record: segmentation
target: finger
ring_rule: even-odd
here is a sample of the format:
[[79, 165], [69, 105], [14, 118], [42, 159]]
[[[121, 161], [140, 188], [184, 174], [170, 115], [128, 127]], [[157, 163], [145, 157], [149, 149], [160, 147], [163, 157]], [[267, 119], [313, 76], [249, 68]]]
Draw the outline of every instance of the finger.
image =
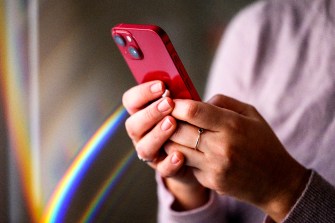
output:
[[208, 103], [216, 106], [230, 110], [235, 112], [239, 114], [245, 115], [249, 115], [251, 111], [252, 106], [230, 97], [218, 94], [218, 95], [213, 96], [212, 98], [208, 100]]
[[173, 133], [177, 125], [176, 126], [176, 121], [173, 117], [169, 116], [167, 116], [142, 138], [137, 142], [135, 147], [139, 158], [150, 161], [156, 159], [158, 155], [160, 149]]
[[160, 162], [157, 163], [156, 168], [156, 169], [162, 177], [172, 177], [178, 173], [178, 172], [182, 167], [184, 162], [184, 158], [183, 154], [177, 151], [175, 151], [167, 156], [165, 159]]
[[165, 88], [163, 82], [159, 81], [153, 81], [145, 83], [136, 86], [130, 89], [123, 94], [122, 101], [124, 106], [130, 114], [133, 114], [141, 109], [150, 102], [161, 97], [164, 92]]
[[184, 164], [188, 166], [200, 169], [203, 169], [201, 168], [207, 164], [204, 163], [205, 159], [204, 153], [201, 152], [197, 150], [189, 148], [179, 144], [170, 141], [165, 144], [164, 149], [165, 150], [167, 154], [172, 154], [177, 151], [182, 153], [184, 156]]
[[195, 126], [182, 122], [178, 122], [176, 130], [170, 138], [170, 140], [181, 145], [191, 148], [196, 148], [197, 146], [197, 149], [203, 152], [202, 148], [206, 148], [206, 143], [203, 139], [203, 134], [208, 134], [209, 130], [206, 130], [202, 132], [199, 132], [199, 128]]
[[143, 135], [152, 128], [167, 115], [171, 113], [174, 106], [174, 104], [171, 98], [163, 98], [151, 104], [147, 107], [137, 112], [128, 118], [125, 123], [128, 134], [130, 138], [136, 141], [137, 141], [144, 136]]
[[228, 119], [230, 121], [233, 116], [237, 116], [235, 112], [225, 109], [206, 103], [197, 101], [181, 99], [174, 99], [175, 106], [172, 112], [172, 116], [179, 120], [181, 120], [198, 127], [206, 130], [215, 131], [219, 131]]

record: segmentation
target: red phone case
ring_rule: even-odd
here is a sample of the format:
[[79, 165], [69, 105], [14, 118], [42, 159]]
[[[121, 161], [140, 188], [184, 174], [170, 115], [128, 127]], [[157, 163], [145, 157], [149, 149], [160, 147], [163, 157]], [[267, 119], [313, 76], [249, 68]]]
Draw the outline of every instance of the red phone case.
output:
[[137, 82], [142, 83], [154, 80], [162, 80], [170, 91], [170, 95], [172, 98], [201, 100], [179, 57], [176, 52], [169, 38], [163, 29], [154, 25], [121, 24], [120, 24], [112, 28], [112, 35], [114, 40], [130, 69]]

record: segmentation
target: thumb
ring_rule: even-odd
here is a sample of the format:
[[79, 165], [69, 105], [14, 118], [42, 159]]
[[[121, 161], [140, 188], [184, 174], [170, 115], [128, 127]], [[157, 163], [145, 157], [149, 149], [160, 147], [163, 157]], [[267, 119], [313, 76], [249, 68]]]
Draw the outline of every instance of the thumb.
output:
[[183, 165], [184, 161], [184, 156], [181, 152], [175, 151], [167, 156], [165, 159], [158, 163], [156, 167], [156, 171], [163, 177], [171, 177], [177, 174], [177, 173]]

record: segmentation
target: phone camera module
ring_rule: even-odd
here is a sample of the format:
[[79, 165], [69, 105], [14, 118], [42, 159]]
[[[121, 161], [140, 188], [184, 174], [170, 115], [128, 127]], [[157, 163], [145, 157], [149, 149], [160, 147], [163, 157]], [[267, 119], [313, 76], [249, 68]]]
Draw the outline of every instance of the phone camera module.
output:
[[141, 54], [139, 50], [134, 47], [130, 46], [129, 45], [128, 50], [129, 53], [132, 57], [133, 58], [138, 60], [141, 59]]
[[123, 37], [119, 35], [115, 35], [114, 37], [114, 41], [117, 42], [115, 43], [123, 47], [127, 44], [126, 43]]

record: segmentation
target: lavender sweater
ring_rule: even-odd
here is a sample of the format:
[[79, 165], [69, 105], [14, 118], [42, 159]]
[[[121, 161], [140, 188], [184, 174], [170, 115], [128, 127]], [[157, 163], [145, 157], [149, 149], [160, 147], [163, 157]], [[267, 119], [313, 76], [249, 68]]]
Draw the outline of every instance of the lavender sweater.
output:
[[[206, 92], [206, 99], [217, 93], [225, 94], [254, 105], [270, 124], [291, 155], [306, 167], [313, 170], [311, 177], [303, 193], [284, 221], [289, 223], [298, 222], [335, 222], [335, 67], [335, 1], [329, 0], [270, 0], [255, 3], [238, 14], [229, 26], [219, 47], [210, 75]], [[271, 223], [271, 218], [265, 218], [264, 214], [254, 207], [237, 201], [227, 196], [219, 196], [213, 191], [210, 201], [203, 207], [188, 212], [174, 212], [170, 207], [174, 197], [164, 188], [159, 177], [157, 177], [158, 186], [159, 208], [158, 218], [161, 223], [186, 222], [194, 223], [231, 222], [240, 222], [244, 223], [265, 221]]]

